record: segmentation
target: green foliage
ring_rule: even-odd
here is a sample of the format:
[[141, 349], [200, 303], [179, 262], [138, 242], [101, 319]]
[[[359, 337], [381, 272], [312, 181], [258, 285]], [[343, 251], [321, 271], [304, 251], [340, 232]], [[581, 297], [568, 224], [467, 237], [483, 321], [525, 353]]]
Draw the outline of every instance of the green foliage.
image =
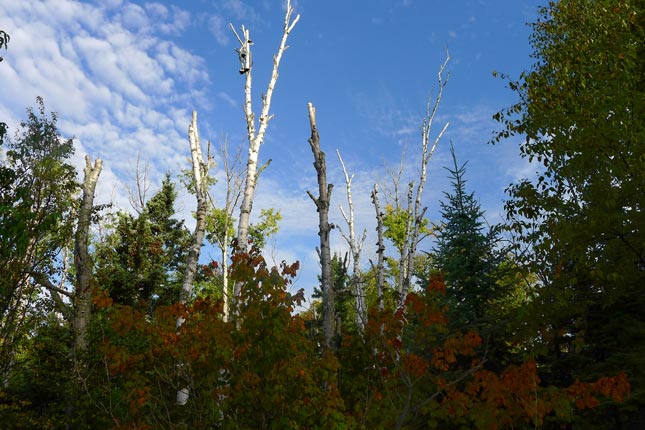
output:
[[216, 208], [211, 208], [207, 214], [206, 223], [206, 238], [209, 242], [226, 248], [229, 244], [225, 243], [225, 237], [229, 238], [229, 240], [235, 236], [235, 229], [234, 224], [236, 220], [227, 214], [226, 209]]
[[465, 171], [466, 163], [459, 166], [453, 148], [451, 148], [453, 167], [448, 169], [452, 182], [452, 192], [444, 193], [445, 200], [440, 203], [441, 208], [442, 224], [438, 232], [434, 263], [441, 271], [447, 285], [447, 294], [451, 310], [450, 316], [465, 326], [485, 323], [489, 326], [492, 319], [489, 313], [492, 301], [501, 296], [496, 279], [499, 260], [495, 246], [498, 241], [496, 229], [484, 230], [483, 212], [473, 193], [467, 193], [466, 188]]
[[262, 209], [259, 216], [258, 222], [250, 225], [248, 230], [249, 234], [249, 238], [255, 247], [262, 249], [265, 247], [267, 240], [278, 232], [279, 228], [279, 223], [282, 219], [281, 211], [270, 208], [268, 209]]
[[0, 274], [0, 356], [0, 374], [4, 375], [9, 368], [20, 341], [32, 330], [39, 319], [51, 309], [39, 286], [34, 283], [32, 277], [36, 272], [46, 277], [60, 275], [58, 255], [62, 247], [68, 245], [73, 229], [74, 195], [78, 188], [75, 169], [67, 162], [73, 153], [73, 140], [61, 138], [56, 125], [57, 117], [53, 112], [48, 118], [42, 98], [38, 98], [38, 114], [31, 109], [27, 109], [27, 120], [22, 122], [15, 138], [2, 140], [6, 147], [0, 168]]
[[175, 302], [179, 296], [185, 256], [188, 247], [189, 235], [182, 222], [174, 219], [176, 194], [175, 187], [168, 174], [163, 181], [160, 190], [146, 203], [142, 212], [136, 217], [127, 213], [117, 213], [112, 232], [100, 243], [96, 245], [97, 281], [101, 287], [106, 290], [117, 303], [135, 305], [141, 301], [150, 306]]
[[645, 28], [643, 2], [630, 0], [564, 0], [541, 8], [541, 17], [533, 26], [534, 67], [510, 85], [521, 101], [495, 116], [505, 127], [496, 137], [497, 142], [511, 135], [525, 135], [526, 139], [520, 148], [522, 156], [542, 164], [537, 181], [520, 181], [509, 188], [510, 199], [506, 206], [511, 228], [518, 236], [521, 244], [535, 250], [528, 258], [532, 271], [539, 275], [541, 283], [529, 321], [540, 331], [546, 379], [563, 386], [577, 379], [589, 380], [602, 375], [626, 371], [634, 388], [632, 399], [620, 408], [610, 404], [580, 424], [588, 428], [622, 428], [642, 421], [645, 404], [645, 374], [643, 368], [645, 324], [641, 315], [645, 305], [641, 288], [645, 279], [645, 239], [642, 228], [645, 223], [645, 158], [642, 151], [645, 138], [645, 85], [643, 72]]
[[[385, 213], [383, 218], [384, 236], [392, 242], [400, 253], [402, 253], [407, 238], [406, 233], [409, 229], [408, 225], [411, 225], [411, 215], [406, 209], [392, 206], [391, 204], [388, 204], [385, 209]], [[430, 233], [428, 226], [428, 220], [424, 218], [422, 221], [420, 228], [420, 234], [422, 235]]]
[[21, 345], [15, 357], [11, 375], [4, 385], [4, 389], [0, 389], [0, 417], [3, 423], [3, 428], [16, 430], [62, 428], [67, 419], [65, 407], [70, 389], [72, 363], [70, 351], [71, 335], [69, 328], [62, 324], [54, 315], [51, 315], [37, 327], [35, 333]]

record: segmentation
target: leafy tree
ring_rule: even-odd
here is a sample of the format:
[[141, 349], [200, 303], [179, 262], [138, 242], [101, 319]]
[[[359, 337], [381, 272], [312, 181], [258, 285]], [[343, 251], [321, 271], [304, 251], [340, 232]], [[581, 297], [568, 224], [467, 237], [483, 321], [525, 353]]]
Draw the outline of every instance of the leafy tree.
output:
[[527, 258], [541, 282], [532, 317], [540, 331], [539, 340], [545, 350], [546, 378], [563, 386], [577, 379], [587, 380], [625, 370], [634, 389], [630, 400], [622, 407], [607, 403], [581, 425], [587, 428], [641, 428], [645, 415], [645, 342], [644, 297], [641, 290], [645, 280], [645, 239], [642, 228], [645, 223], [645, 158], [642, 151], [645, 138], [645, 64], [645, 27], [643, 2], [631, 0], [561, 0], [540, 8], [540, 18], [533, 25], [532, 44], [536, 61], [531, 70], [509, 84], [519, 97], [520, 102], [495, 116], [505, 127], [496, 137], [496, 142], [513, 135], [526, 135], [520, 147], [522, 156], [543, 165], [536, 181], [525, 180], [511, 186], [506, 207], [511, 228], [519, 237], [520, 243], [534, 250]]
[[[95, 342], [98, 366], [93, 381], [91, 395], [99, 407], [96, 428], [107, 428], [114, 425], [132, 428], [259, 429], [307, 428], [315, 429], [348, 428], [353, 421], [343, 413], [343, 404], [333, 378], [338, 364], [331, 354], [320, 354], [314, 341], [308, 338], [302, 318], [292, 314], [293, 308], [304, 299], [302, 290], [294, 294], [286, 292], [298, 268], [298, 264], [269, 268], [257, 249], [234, 255], [231, 270], [232, 280], [243, 283], [236, 322], [224, 322], [222, 302], [200, 297], [190, 304], [157, 307], [153, 318], [145, 318], [142, 310], [112, 303], [106, 296], [95, 302], [103, 308], [104, 318], [95, 332], [101, 341]], [[191, 394], [185, 405], [176, 405], [175, 390], [189, 386]], [[178, 331], [175, 324], [177, 316], [185, 319]]]
[[255, 247], [263, 250], [266, 245], [266, 241], [277, 233], [279, 229], [279, 222], [282, 220], [282, 216], [279, 210], [270, 208], [261, 210], [258, 222], [250, 225], [248, 229], [249, 238]]
[[[63, 275], [59, 257], [61, 249], [68, 245], [73, 229], [74, 194], [78, 188], [75, 169], [67, 162], [74, 150], [72, 139], [62, 139], [56, 126], [57, 116], [54, 112], [49, 119], [46, 114], [43, 100], [37, 97], [38, 114], [29, 108], [27, 120], [21, 123], [21, 128], [14, 139], [5, 139], [6, 148], [0, 168], [0, 274], [0, 372], [4, 377], [10, 366], [18, 344], [33, 328], [42, 311], [52, 310], [52, 304], [48, 297], [55, 299], [57, 304], [63, 305], [60, 293], [66, 294], [65, 289], [54, 286], [50, 279]], [[64, 314], [65, 305], [57, 309]]]

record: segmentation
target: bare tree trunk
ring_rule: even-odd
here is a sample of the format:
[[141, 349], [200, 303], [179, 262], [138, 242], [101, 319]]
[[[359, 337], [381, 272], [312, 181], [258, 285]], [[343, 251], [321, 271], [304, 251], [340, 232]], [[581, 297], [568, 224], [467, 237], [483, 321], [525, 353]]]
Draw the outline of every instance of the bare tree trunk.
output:
[[408, 224], [406, 231], [404, 250], [401, 255], [400, 273], [403, 277], [399, 286], [399, 307], [404, 305], [410, 287], [413, 270], [414, 260], [418, 244], [426, 208], [422, 206], [422, 197], [427, 175], [427, 165], [435, 150], [438, 143], [450, 124], [445, 124], [430, 146], [430, 133], [443, 93], [443, 89], [447, 83], [443, 78], [443, 73], [450, 59], [449, 53], [438, 71], [438, 92], [433, 104], [429, 97], [426, 109], [426, 114], [422, 126], [422, 150], [420, 178], [416, 189], [413, 208], [411, 202], [413, 184], [410, 184], [408, 196]]
[[[209, 161], [204, 162], [202, 154], [197, 124], [197, 111], [192, 111], [192, 119], [188, 129], [188, 133], [195, 184], [195, 192], [197, 200], [196, 223], [191, 242], [186, 262], [180, 295], [179, 299], [181, 303], [186, 303], [190, 300], [192, 293], [194, 280], [197, 270], [198, 262], [205, 233], [206, 218], [208, 206], [207, 196]], [[181, 405], [185, 404], [189, 397], [189, 388], [185, 387], [177, 391], [177, 403]], [[185, 320], [181, 316], [176, 319], [176, 328], [179, 329]]]
[[408, 184], [408, 192], [406, 198], [406, 223], [403, 243], [400, 252], [400, 257], [398, 267], [397, 287], [398, 297], [398, 306], [401, 307], [405, 302], [409, 285], [409, 281], [408, 266], [407, 262], [410, 257], [410, 247], [411, 233], [413, 230], [412, 196], [413, 190], [413, 184], [412, 182]]
[[[269, 113], [273, 92], [277, 81], [279, 65], [284, 52], [288, 47], [286, 43], [290, 33], [300, 18], [298, 14], [292, 22], [293, 7], [290, 0], [287, 0], [287, 4], [282, 39], [277, 53], [274, 57], [272, 73], [266, 92], [262, 97], [262, 107], [259, 119], [259, 125], [256, 132], [255, 114], [252, 108], [252, 73], [253, 63], [251, 57], [251, 48], [252, 42], [250, 38], [249, 30], [242, 26], [242, 37], [239, 36], [232, 24], [230, 26], [240, 44], [240, 48], [236, 49], [239, 57], [241, 66], [239, 72], [245, 75], [245, 98], [244, 109], [247, 126], [247, 134], [249, 145], [245, 184], [238, 223], [237, 238], [237, 245], [240, 251], [244, 252], [248, 251], [248, 232], [253, 202], [257, 181], [261, 172], [268, 164], [258, 168], [258, 159], [260, 147], [263, 143], [267, 127], [272, 117]], [[241, 283], [235, 283], [232, 304], [234, 309], [241, 290]]]
[[356, 324], [360, 333], [363, 333], [364, 325], [367, 321], [367, 314], [365, 302], [365, 295], [363, 279], [360, 267], [360, 254], [368, 231], [364, 230], [361, 238], [357, 240], [355, 234], [355, 229], [354, 208], [351, 190], [351, 183], [354, 175], [349, 176], [342, 158], [339, 151], [336, 151], [344, 173], [346, 184], [346, 192], [348, 203], [349, 214], [347, 214], [341, 205], [339, 205], [342, 215], [348, 225], [348, 236], [344, 234], [341, 229], [341, 234], [349, 246], [352, 257], [352, 261], [353, 265], [351, 281], [352, 288], [355, 301], [354, 301], [356, 316]]
[[317, 250], [321, 264], [321, 274], [323, 309], [323, 333], [324, 343], [327, 348], [332, 348], [335, 331], [335, 303], [331, 265], [331, 256], [329, 236], [332, 227], [329, 223], [328, 215], [333, 184], [327, 184], [325, 155], [320, 148], [320, 141], [316, 122], [315, 109], [312, 104], [308, 102], [308, 108], [311, 131], [311, 136], [308, 141], [314, 156], [314, 166], [316, 170], [319, 188], [319, 198], [315, 198], [309, 190], [307, 193], [316, 205], [319, 216], [319, 228], [320, 246]]
[[86, 335], [91, 313], [92, 297], [93, 289], [90, 281], [92, 274], [92, 264], [89, 252], [89, 233], [96, 185], [102, 169], [102, 160], [97, 158], [93, 166], [90, 158], [87, 154], [85, 158], [84, 178], [82, 186], [82, 196], [79, 211], [77, 228], [75, 236], [74, 261], [76, 272], [76, 288], [74, 298], [74, 313], [72, 325], [74, 334], [74, 352], [75, 356], [85, 351], [87, 347]]
[[[209, 163], [203, 159], [197, 125], [197, 112], [193, 110], [191, 124], [189, 125], [188, 134], [190, 146], [194, 179], [195, 179], [195, 192], [197, 200], [196, 223], [189, 250], [184, 271], [182, 286], [179, 299], [182, 304], [188, 302], [192, 294], [194, 279], [197, 271], [197, 267], [205, 232], [206, 217], [208, 205], [207, 197], [208, 177]], [[183, 318], [177, 318], [177, 328], [179, 328], [183, 322]]]
[[380, 203], [378, 195], [378, 186], [376, 183], [371, 194], [373, 203], [376, 211], [377, 227], [377, 253], [378, 257], [376, 271], [377, 298], [379, 311], [383, 311], [383, 300], [384, 278], [384, 253], [385, 249], [384, 242], [383, 214], [380, 207]]
[[243, 173], [239, 167], [241, 159], [241, 151], [236, 151], [233, 161], [229, 160], [228, 142], [224, 142], [220, 147], [220, 153], [227, 181], [227, 188], [225, 204], [225, 225], [223, 242], [220, 246], [222, 253], [223, 296], [224, 306], [224, 314], [223, 318], [225, 322], [229, 320], [231, 299], [229, 290], [228, 267], [228, 249], [231, 239], [229, 232], [228, 225], [231, 221], [233, 216], [233, 212], [236, 207], [241, 194], [241, 177]]

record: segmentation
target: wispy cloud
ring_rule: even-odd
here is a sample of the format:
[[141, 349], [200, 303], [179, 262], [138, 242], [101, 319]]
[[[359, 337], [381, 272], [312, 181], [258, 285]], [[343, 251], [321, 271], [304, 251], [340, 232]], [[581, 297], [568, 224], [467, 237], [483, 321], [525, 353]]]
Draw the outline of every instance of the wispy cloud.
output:
[[219, 45], [224, 46], [228, 44], [230, 38], [229, 35], [230, 30], [225, 20], [222, 16], [216, 15], [212, 15], [208, 21], [208, 26], [209, 30]]

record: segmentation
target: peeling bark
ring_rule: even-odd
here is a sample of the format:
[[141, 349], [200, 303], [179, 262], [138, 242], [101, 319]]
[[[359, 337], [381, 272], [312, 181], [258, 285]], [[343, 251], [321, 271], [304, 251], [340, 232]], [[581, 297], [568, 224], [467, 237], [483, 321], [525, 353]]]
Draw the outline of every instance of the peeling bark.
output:
[[[208, 205], [207, 197], [208, 177], [208, 161], [204, 161], [202, 154], [197, 124], [197, 112], [193, 110], [191, 123], [189, 126], [188, 131], [194, 179], [195, 179], [195, 191], [197, 200], [196, 223], [191, 242], [186, 262], [181, 290], [179, 299], [181, 303], [186, 303], [190, 300], [192, 293], [194, 280], [197, 270], [197, 266], [205, 233], [206, 218]], [[177, 328], [179, 328], [183, 322], [183, 318], [177, 318]]]
[[[195, 186], [195, 192], [197, 200], [196, 223], [187, 257], [179, 300], [183, 304], [187, 303], [190, 299], [192, 295], [194, 279], [197, 271], [198, 262], [205, 233], [206, 219], [208, 206], [207, 195], [209, 167], [208, 160], [205, 162], [203, 158], [201, 148], [197, 124], [197, 111], [192, 111], [192, 119], [188, 129], [188, 133]], [[176, 394], [176, 400], [179, 405], [185, 405], [189, 398], [190, 389], [187, 387], [178, 390]], [[176, 319], [176, 328], [179, 329], [185, 320], [181, 316]]]

